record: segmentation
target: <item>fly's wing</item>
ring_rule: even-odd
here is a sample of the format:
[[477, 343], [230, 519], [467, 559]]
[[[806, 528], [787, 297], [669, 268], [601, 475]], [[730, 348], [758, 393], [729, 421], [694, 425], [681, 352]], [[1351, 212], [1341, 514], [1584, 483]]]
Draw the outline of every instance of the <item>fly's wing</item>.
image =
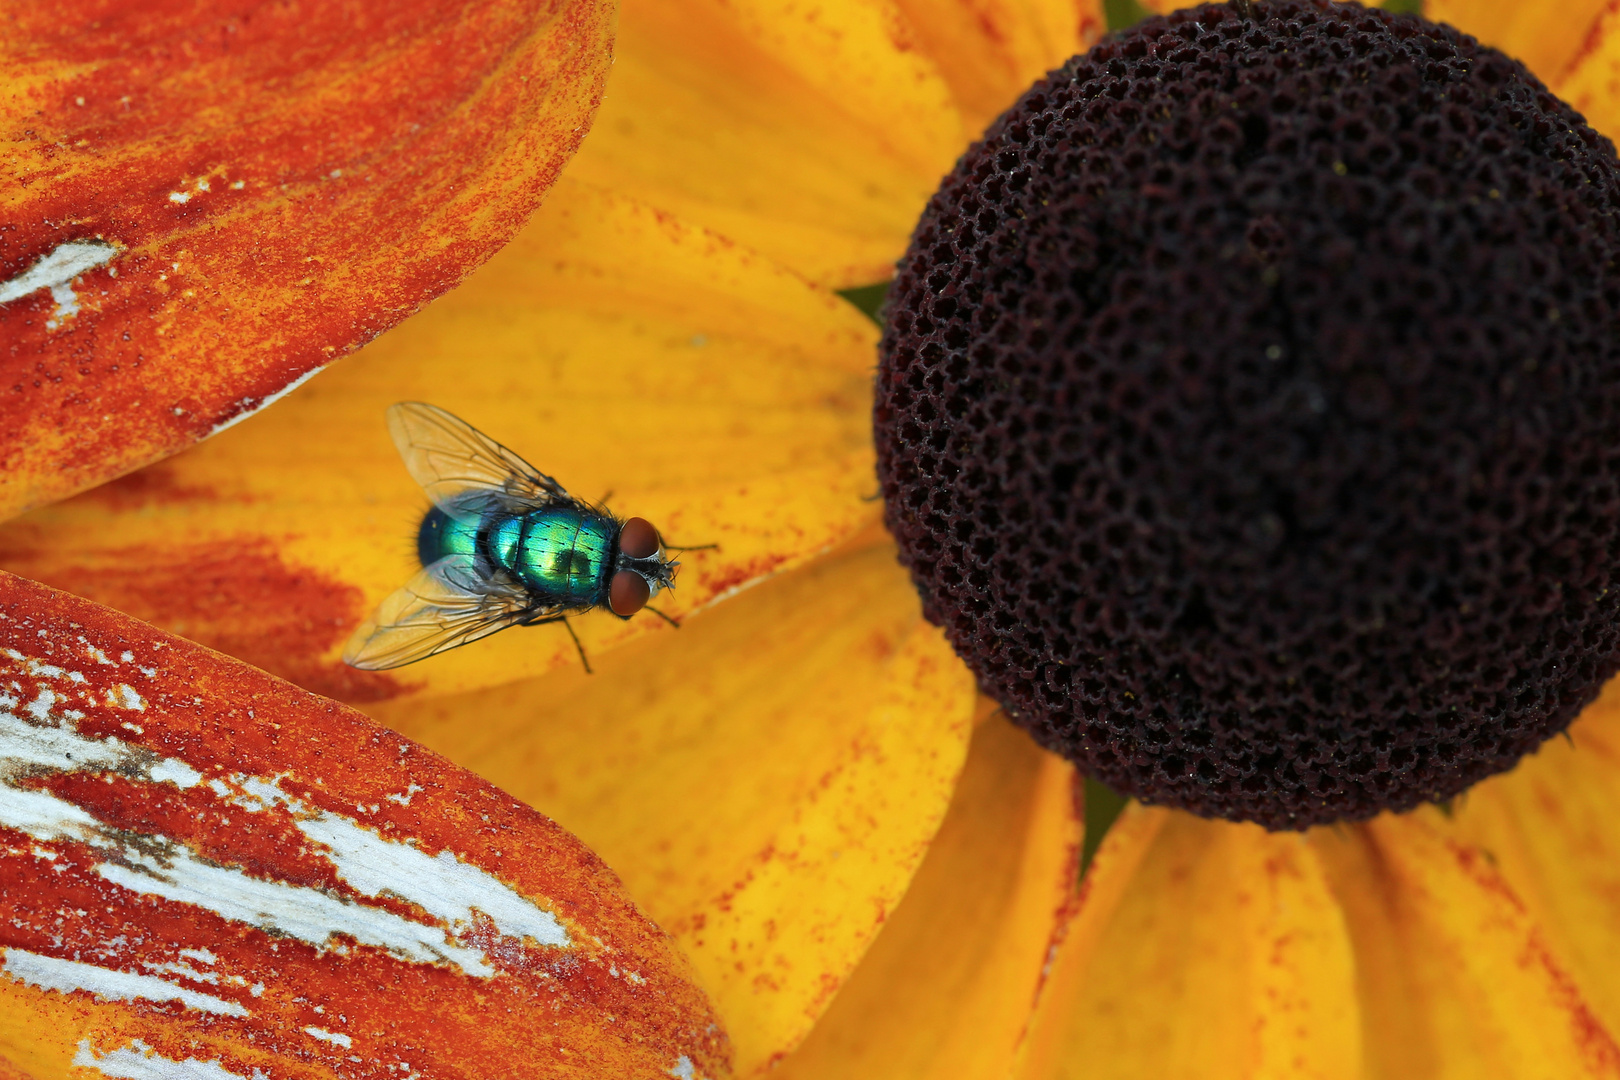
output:
[[379, 670], [402, 666], [467, 643], [519, 623], [554, 616], [564, 608], [535, 607], [530, 597], [517, 584], [491, 580], [479, 574], [472, 555], [459, 554], [446, 557], [421, 570], [404, 586], [385, 599], [373, 617], [358, 628], [345, 648], [344, 661], [356, 669]]
[[540, 472], [522, 458], [443, 409], [422, 402], [402, 402], [387, 409], [388, 429], [408, 470], [438, 508], [457, 519], [476, 518], [492, 501], [503, 508], [518, 512], [572, 497], [552, 478]]

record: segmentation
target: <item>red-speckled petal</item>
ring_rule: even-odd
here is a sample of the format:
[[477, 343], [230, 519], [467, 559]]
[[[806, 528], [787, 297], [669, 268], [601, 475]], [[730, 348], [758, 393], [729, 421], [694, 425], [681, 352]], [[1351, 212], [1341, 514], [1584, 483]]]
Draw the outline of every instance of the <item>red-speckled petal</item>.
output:
[[1117, 822], [1090, 869], [1078, 915], [1055, 958], [1050, 983], [1036, 1010], [1019, 1080], [1137, 1080], [1148, 1077], [1196, 1077], [1200, 1080], [1360, 1080], [1360, 1021], [1354, 994], [1356, 968], [1349, 935], [1320, 861], [1304, 836], [1132, 806]]
[[968, 131], [947, 83], [895, 0], [627, 0], [623, 7], [613, 80], [597, 129], [578, 160], [575, 174], [708, 226], [821, 283], [840, 288], [888, 279], [927, 198], [977, 131]]
[[1482, 782], [1461, 798], [1443, 828], [1464, 843], [1485, 853], [1542, 930], [1550, 950], [1559, 957], [1599, 1022], [1610, 1032], [1620, 1033], [1620, 907], [1620, 682], [1612, 681], [1569, 729], [1569, 738], [1552, 738], [1511, 772]]
[[1085, 52], [1106, 30], [1101, 0], [896, 0], [926, 54], [933, 59], [949, 87], [968, 134], [978, 134], [1040, 78], [1076, 54]]
[[[1363, 1020], [1364, 1061], [1371, 1076], [1470, 1080], [1477, 1077], [1544, 1077], [1574, 1080], [1620, 1079], [1620, 1046], [1576, 973], [1591, 964], [1612, 965], [1610, 956], [1572, 965], [1556, 947], [1569, 939], [1548, 932], [1537, 909], [1524, 903], [1489, 851], [1458, 841], [1440, 810], [1430, 807], [1345, 828], [1313, 830], [1309, 835], [1328, 872], [1356, 951], [1355, 987]], [[1550, 840], [1555, 849], [1570, 842], [1570, 836]]]
[[8, 148], [0, 157], [0, 383], [0, 517], [95, 485], [202, 439], [446, 291], [518, 231], [589, 126], [609, 64], [616, 5], [610, 0], [401, 0], [276, 4], [247, 0], [72, 0], [7, 6], [0, 41], [0, 123]]
[[[1614, 5], [1607, 0], [1563, 0], [1555, 4], [1547, 0], [1425, 0], [1422, 11], [1428, 19], [1450, 24], [1525, 63], [1532, 72], [1578, 108], [1582, 105], [1561, 91], [1559, 83], [1593, 51], [1595, 40], [1603, 34], [1599, 27], [1613, 14]], [[1597, 122], [1589, 113], [1588, 121]]]
[[615, 875], [573, 836], [484, 781], [337, 704], [97, 605], [0, 574], [0, 1046], [15, 1067], [30, 1076], [249, 1078], [723, 1077], [730, 1074], [726, 1038], [667, 938], [626, 898]]
[[945, 820], [913, 882], [857, 968], [803, 1045], [778, 1066], [774, 1080], [841, 1080], [848, 1077], [880, 1077], [886, 1080], [1005, 1080], [1076, 897], [1081, 830], [1071, 765], [1039, 748], [1024, 734], [998, 715], [976, 728], [966, 765]]

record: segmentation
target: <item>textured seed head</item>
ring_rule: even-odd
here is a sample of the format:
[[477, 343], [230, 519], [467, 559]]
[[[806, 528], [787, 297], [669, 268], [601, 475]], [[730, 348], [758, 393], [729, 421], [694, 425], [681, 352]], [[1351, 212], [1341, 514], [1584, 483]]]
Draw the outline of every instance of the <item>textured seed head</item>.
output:
[[1184, 10], [1113, 36], [1034, 86], [964, 157], [924, 212], [889, 299], [874, 418], [887, 519], [926, 605], [992, 695], [1039, 740], [1123, 792], [1200, 813], [1291, 829], [1446, 798], [1513, 763], [1567, 724], [1620, 664], [1620, 270], [1620, 170], [1613, 147], [1517, 63], [1451, 29], [1350, 4], [1293, 1]]

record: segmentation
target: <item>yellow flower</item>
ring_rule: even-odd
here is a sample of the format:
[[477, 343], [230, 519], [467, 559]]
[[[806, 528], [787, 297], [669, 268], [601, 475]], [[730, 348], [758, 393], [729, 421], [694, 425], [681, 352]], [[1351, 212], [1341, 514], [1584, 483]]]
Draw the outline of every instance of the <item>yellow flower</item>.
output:
[[[1069, 765], [1040, 752], [975, 699], [974, 681], [929, 625], [878, 521], [868, 420], [875, 329], [829, 290], [881, 281], [900, 254], [924, 201], [968, 141], [1039, 74], [1086, 47], [1103, 28], [1099, 9], [1062, 2], [632, 0], [622, 10], [615, 71], [591, 137], [527, 230], [461, 288], [263, 414], [173, 460], [16, 522], [0, 533], [0, 565], [118, 607], [363, 708], [554, 817], [605, 859], [686, 953], [733, 1039], [738, 1075], [933, 1077], [1577, 1077], [1620, 1073], [1616, 818], [1620, 699], [1610, 696], [1513, 773], [1481, 783], [1453, 807], [1288, 835], [1133, 806], [1110, 831], [1077, 892], [1080, 837]], [[347, 631], [412, 570], [411, 532], [424, 506], [382, 435], [382, 409], [413, 397], [448, 407], [584, 495], [654, 520], [673, 543], [721, 545], [688, 556], [667, 610], [686, 625], [593, 616], [576, 623], [597, 674], [586, 676], [559, 627], [516, 630], [397, 673], [353, 673], [336, 662]], [[1611, 21], [1598, 3], [1574, 9], [1483, 3], [1429, 11], [1524, 59], [1601, 130], [1620, 131]]]

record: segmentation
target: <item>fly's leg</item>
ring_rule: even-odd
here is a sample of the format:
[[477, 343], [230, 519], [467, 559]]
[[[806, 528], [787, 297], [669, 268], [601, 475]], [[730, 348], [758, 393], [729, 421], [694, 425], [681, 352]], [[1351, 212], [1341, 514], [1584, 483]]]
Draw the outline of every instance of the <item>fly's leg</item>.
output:
[[662, 619], [678, 630], [682, 624], [658, 609], [646, 604], [643, 609], [648, 611]]
[[564, 618], [559, 620], [567, 631], [572, 639], [585, 670], [587, 674], [594, 674], [587, 657], [579, 640], [568, 619]]
[[534, 627], [535, 626], [548, 625], [555, 622], [560, 622], [569, 634], [575, 646], [584, 668], [587, 674], [594, 674], [583, 647], [569, 621], [566, 617], [558, 616], [552, 616], [545, 618], [534, 618], [518, 625]]

